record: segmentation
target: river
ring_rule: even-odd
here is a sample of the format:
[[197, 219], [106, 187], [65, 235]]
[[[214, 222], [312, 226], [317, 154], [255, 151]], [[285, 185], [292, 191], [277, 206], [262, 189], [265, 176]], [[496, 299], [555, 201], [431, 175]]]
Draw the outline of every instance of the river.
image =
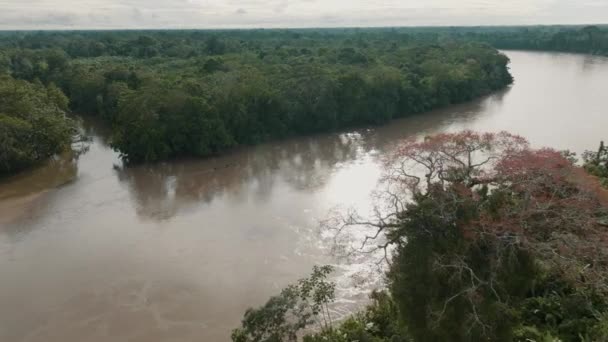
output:
[[117, 154], [108, 147], [105, 132], [85, 121], [85, 127], [93, 138], [89, 151], [74, 164], [60, 159], [0, 183], [0, 341], [86, 342], [91, 341], [228, 341], [231, 328], [237, 327], [246, 308], [259, 305], [287, 284], [307, 274], [314, 264], [336, 264], [339, 300], [335, 308], [338, 314], [354, 308], [364, 297], [365, 292], [382, 282], [375, 260], [368, 258], [339, 258], [333, 255], [333, 239], [319, 229], [319, 222], [335, 207], [365, 210], [371, 207], [370, 194], [376, 187], [381, 171], [378, 160], [402, 139], [437, 132], [471, 129], [487, 131], [507, 130], [527, 137], [536, 146], [547, 146], [579, 152], [596, 148], [600, 140], [608, 137], [608, 59], [582, 55], [508, 51], [515, 85], [484, 99], [393, 122], [385, 126], [288, 140], [242, 149], [218, 158], [177, 162], [123, 169]]

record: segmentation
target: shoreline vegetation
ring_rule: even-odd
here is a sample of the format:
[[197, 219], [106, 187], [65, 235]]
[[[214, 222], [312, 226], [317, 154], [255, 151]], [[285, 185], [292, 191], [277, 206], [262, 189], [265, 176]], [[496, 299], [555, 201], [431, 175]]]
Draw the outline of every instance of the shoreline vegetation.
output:
[[111, 144], [127, 163], [153, 162], [181, 157], [202, 157], [216, 155], [237, 146], [251, 145], [276, 139], [332, 131], [342, 128], [386, 123], [393, 119], [471, 100], [503, 88], [513, 82], [507, 68], [508, 58], [489, 46], [477, 43], [446, 43], [412, 37], [407, 34], [392, 35], [372, 30], [358, 34], [331, 30], [308, 34], [295, 31], [266, 32], [265, 30], [229, 32], [183, 31], [56, 32], [0, 34], [0, 71], [21, 82], [37, 83], [62, 90], [69, 99], [69, 110], [98, 116], [111, 127]]
[[[529, 27], [452, 27], [256, 30], [189, 30], [0, 32], [0, 86], [29, 88], [28, 100], [11, 98], [18, 93], [4, 91], [1, 112], [0, 138], [3, 142], [0, 157], [0, 174], [7, 175], [39, 163], [52, 155], [69, 148], [69, 135], [75, 136], [75, 123], [67, 117], [66, 112], [85, 113], [100, 117], [111, 129], [111, 144], [127, 163], [153, 162], [183, 157], [205, 157], [219, 154], [232, 148], [294, 136], [333, 131], [349, 127], [384, 124], [391, 120], [474, 99], [501, 89], [512, 83], [508, 68], [508, 59], [494, 48], [558, 51], [604, 54], [608, 53], [608, 29], [604, 26], [533, 26]], [[45, 135], [43, 144], [32, 137], [42, 131]], [[34, 128], [45, 120], [46, 131]]]
[[53, 156], [61, 153], [71, 148], [71, 144], [76, 133], [76, 122], [67, 116], [68, 106], [68, 100], [61, 90], [53, 84], [45, 85], [38, 81], [30, 82], [16, 79], [10, 76], [0, 74], [0, 176], [14, 173], [44, 162]]

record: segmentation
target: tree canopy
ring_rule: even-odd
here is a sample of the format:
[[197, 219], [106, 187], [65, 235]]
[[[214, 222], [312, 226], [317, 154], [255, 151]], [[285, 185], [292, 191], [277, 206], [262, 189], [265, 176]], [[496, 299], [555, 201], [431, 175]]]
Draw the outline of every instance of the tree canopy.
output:
[[[79, 114], [101, 116], [112, 128], [112, 145], [129, 162], [150, 162], [184, 156], [207, 156], [220, 153], [234, 147], [297, 135], [334, 130], [356, 125], [383, 124], [393, 119], [472, 99], [502, 88], [512, 82], [508, 69], [508, 59], [493, 48], [559, 51], [608, 54], [608, 28], [597, 26], [462, 27], [343, 29], [243, 30], [208, 31], [200, 30], [142, 31], [0, 32], [0, 75], [7, 75], [2, 82], [12, 79], [57, 86], [69, 98], [69, 109]], [[24, 158], [37, 161], [49, 153], [43, 152], [39, 156]], [[66, 144], [62, 142], [51, 149], [59, 150]], [[15, 122], [10, 122], [11, 131], [18, 130]], [[12, 171], [24, 166], [13, 166]]]
[[603, 55], [608, 55], [608, 27], [604, 26], [552, 26], [497, 28], [461, 29], [454, 36], [461, 40], [468, 41], [480, 41], [488, 43], [497, 48], [504, 49], [514, 49], [570, 52]]
[[150, 162], [184, 156], [207, 156], [220, 153], [235, 146], [250, 144], [297, 135], [334, 130], [350, 126], [381, 124], [393, 119], [476, 98], [502, 88], [513, 82], [507, 67], [508, 58], [483, 43], [444, 43], [423, 37], [412, 39], [409, 34], [389, 31], [317, 30], [247, 30], [243, 31], [130, 31], [96, 32], [25, 32], [0, 34], [0, 67], [14, 78], [58, 85], [70, 99], [70, 108], [74, 113], [100, 115], [112, 128], [112, 145], [128, 162]]
[[72, 120], [65, 115], [68, 108], [68, 100], [58, 87], [51, 84], [44, 86], [40, 82], [32, 83], [0, 75], [0, 175], [10, 174], [45, 160], [53, 155], [69, 149], [75, 130], [75, 126]]

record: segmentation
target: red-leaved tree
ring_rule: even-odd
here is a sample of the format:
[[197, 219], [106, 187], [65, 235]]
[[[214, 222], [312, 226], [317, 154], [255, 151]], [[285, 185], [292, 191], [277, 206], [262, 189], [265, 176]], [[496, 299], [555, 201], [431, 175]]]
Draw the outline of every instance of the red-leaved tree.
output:
[[[425, 320], [417, 325], [428, 326], [428, 331], [440, 331], [446, 315], [457, 307], [463, 310], [461, 315], [452, 316], [452, 320], [467, 326], [468, 331], [477, 331], [477, 336], [496, 337], [501, 316], [488, 308], [498, 305], [506, 306], [522, 296], [518, 291], [532, 283], [526, 281], [510, 284], [508, 274], [514, 266], [525, 267], [528, 271], [555, 274], [574, 287], [584, 287], [608, 295], [608, 195], [596, 179], [588, 175], [567, 156], [557, 150], [532, 148], [524, 138], [506, 132], [486, 133], [464, 132], [448, 133], [404, 141], [384, 161], [383, 187], [379, 194], [380, 202], [369, 219], [352, 212], [331, 221], [338, 234], [351, 227], [364, 227], [374, 232], [364, 237], [360, 250], [366, 254], [379, 249], [384, 250], [386, 261], [397, 260], [400, 264], [392, 268], [394, 290], [398, 293], [422, 273], [443, 285], [419, 302], [411, 299], [420, 289], [410, 293], [404, 310], [412, 310], [412, 306], [423, 306], [426, 311]], [[420, 319], [415, 312], [408, 319]], [[413, 264], [404, 255], [419, 261]], [[430, 269], [420, 270], [428, 264]]]

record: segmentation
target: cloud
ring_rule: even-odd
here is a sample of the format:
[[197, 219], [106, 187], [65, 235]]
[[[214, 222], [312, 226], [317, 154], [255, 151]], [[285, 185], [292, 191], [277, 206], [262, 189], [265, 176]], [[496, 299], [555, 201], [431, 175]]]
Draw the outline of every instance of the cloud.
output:
[[608, 23], [608, 0], [424, 0], [228, 0], [27, 0], [0, 0], [0, 29], [115, 28], [177, 28], [284, 27], [353, 26], [465, 25], [551, 24]]
[[278, 13], [282, 13], [286, 11], [289, 6], [289, 2], [288, 0], [284, 0], [279, 3], [279, 4], [275, 6], [274, 11]]

